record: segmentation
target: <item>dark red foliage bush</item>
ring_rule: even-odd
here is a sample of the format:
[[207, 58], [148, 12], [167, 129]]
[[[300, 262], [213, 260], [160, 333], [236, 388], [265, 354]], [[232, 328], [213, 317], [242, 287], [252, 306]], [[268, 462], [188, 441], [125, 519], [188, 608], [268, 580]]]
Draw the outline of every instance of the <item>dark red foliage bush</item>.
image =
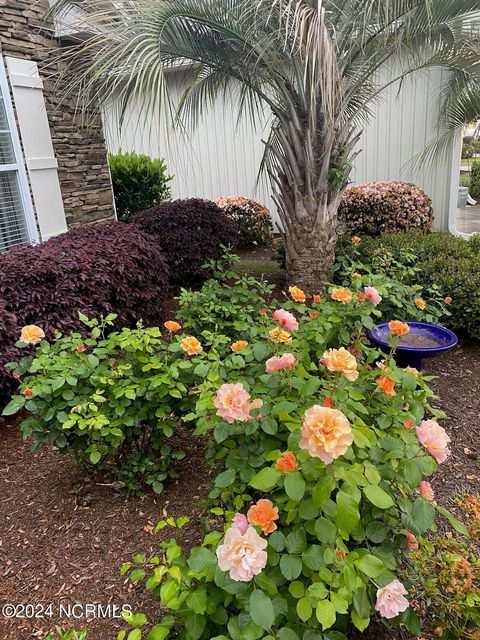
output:
[[221, 209], [213, 202], [199, 199], [189, 199], [169, 202], [136, 214], [133, 219], [146, 231], [154, 235], [170, 267], [172, 280], [178, 287], [197, 287], [212, 275], [201, 266], [208, 261], [220, 258], [223, 252], [222, 245], [234, 247], [237, 242], [237, 229]]
[[4, 401], [15, 382], [3, 365], [29, 352], [14, 346], [24, 325], [36, 324], [45, 331], [47, 338], [57, 330], [64, 332], [82, 329], [79, 311], [92, 318], [111, 313], [117, 314], [116, 327], [132, 326], [141, 318], [146, 326], [157, 324], [162, 317], [164, 303], [169, 294], [169, 269], [156, 241], [136, 224], [112, 223], [80, 227], [55, 237], [40, 245], [21, 247], [0, 255], [0, 402]]

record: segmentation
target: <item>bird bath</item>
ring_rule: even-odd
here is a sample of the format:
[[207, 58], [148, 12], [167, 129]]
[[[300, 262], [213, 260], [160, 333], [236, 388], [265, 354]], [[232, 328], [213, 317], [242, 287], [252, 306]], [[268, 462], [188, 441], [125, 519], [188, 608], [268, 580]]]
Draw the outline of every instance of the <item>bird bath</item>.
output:
[[[405, 323], [410, 327], [410, 332], [400, 338], [396, 350], [396, 361], [401, 366], [411, 366], [421, 371], [424, 358], [435, 357], [451, 350], [458, 344], [458, 338], [453, 332], [441, 326], [421, 322], [413, 321]], [[368, 332], [369, 338], [384, 351], [390, 351], [392, 346], [389, 340], [391, 333], [387, 323], [381, 323]]]

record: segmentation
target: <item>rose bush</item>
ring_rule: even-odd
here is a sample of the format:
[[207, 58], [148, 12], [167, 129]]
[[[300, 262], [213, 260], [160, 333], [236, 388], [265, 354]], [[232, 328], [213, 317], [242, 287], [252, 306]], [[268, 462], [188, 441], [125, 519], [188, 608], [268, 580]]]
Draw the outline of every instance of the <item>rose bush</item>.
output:
[[[414, 545], [423, 545], [426, 533], [435, 530], [435, 514], [440, 511], [459, 532], [466, 533], [462, 524], [430, 499], [426, 479], [448, 455], [448, 437], [437, 421], [446, 416], [429, 403], [433, 395], [426, 378], [414, 369], [397, 367], [393, 352], [382, 354], [365, 342], [365, 329], [380, 315], [375, 299], [361, 298], [346, 286], [340, 295], [331, 287], [328, 300], [316, 296], [303, 302], [288, 301], [272, 314], [251, 317], [251, 334], [240, 352], [231, 352], [232, 339], [203, 334], [204, 353], [192, 357], [203, 381], [196, 389], [196, 407], [183, 418], [195, 425], [196, 435], [210, 434], [210, 459], [221, 466], [210, 495], [213, 515], [225, 517], [225, 531], [212, 531], [186, 556], [174, 539], [161, 544], [164, 553], [141, 565], [148, 574], [147, 586], [170, 612], [162, 621], [165, 638], [174, 627], [184, 639], [238, 640], [276, 637], [282, 640], [347, 639], [351, 624], [363, 632], [375, 612], [388, 624], [404, 624], [413, 635], [420, 632], [420, 621], [412, 605], [411, 583], [400, 571]], [[139, 571], [133, 562], [124, 573]], [[378, 382], [387, 378], [387, 388]]]
[[270, 211], [265, 207], [252, 199], [244, 197], [221, 197], [214, 202], [224, 211], [226, 215], [236, 226], [238, 233], [238, 246], [242, 248], [248, 248], [259, 246], [268, 245], [272, 239], [272, 217]]
[[42, 339], [35, 327], [23, 328], [18, 347], [26, 346], [27, 339], [38, 344], [34, 358], [26, 357], [8, 366], [20, 383], [19, 392], [4, 409], [3, 416], [26, 410], [29, 414], [19, 423], [23, 436], [32, 439], [34, 452], [46, 442], [51, 442], [62, 452], [72, 454], [80, 463], [126, 485], [127, 489], [138, 492], [145, 483], [160, 494], [165, 479], [175, 474], [169, 469], [171, 460], [182, 458], [184, 452], [172, 450], [168, 443], [178, 424], [177, 418], [188, 409], [189, 403], [186, 385], [194, 383], [193, 366], [188, 360], [178, 363], [178, 353], [182, 353], [178, 337], [171, 342], [164, 339], [159, 328], [126, 329], [105, 335], [116, 318], [112, 315], [102, 321], [82, 319], [90, 334], [73, 333], [64, 337], [60, 332], [51, 340]]

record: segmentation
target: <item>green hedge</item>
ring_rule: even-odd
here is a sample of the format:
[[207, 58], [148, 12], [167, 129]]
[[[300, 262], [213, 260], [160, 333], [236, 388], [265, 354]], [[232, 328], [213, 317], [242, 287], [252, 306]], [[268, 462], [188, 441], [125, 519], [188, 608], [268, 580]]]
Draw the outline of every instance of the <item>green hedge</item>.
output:
[[472, 196], [476, 197], [480, 197], [480, 161], [474, 161], [472, 164], [470, 176], [470, 192]]
[[142, 154], [120, 152], [108, 155], [118, 219], [125, 221], [130, 220], [131, 216], [137, 212], [151, 208], [171, 199], [170, 183], [172, 179], [168, 174], [164, 159], [154, 159]]
[[[368, 264], [375, 252], [387, 250], [392, 254], [393, 258], [401, 263], [414, 265], [418, 270], [410, 279], [409, 284], [419, 284], [426, 288], [436, 285], [445, 297], [450, 296], [452, 300], [449, 309], [452, 315], [445, 323], [462, 337], [480, 340], [480, 235], [469, 241], [452, 235], [447, 232], [437, 232], [425, 235], [413, 232], [386, 234], [376, 238], [363, 238], [360, 247], [354, 247], [351, 243], [339, 244], [338, 255], [346, 254], [352, 255], [357, 251], [359, 261]], [[408, 278], [404, 271], [403, 279]]]

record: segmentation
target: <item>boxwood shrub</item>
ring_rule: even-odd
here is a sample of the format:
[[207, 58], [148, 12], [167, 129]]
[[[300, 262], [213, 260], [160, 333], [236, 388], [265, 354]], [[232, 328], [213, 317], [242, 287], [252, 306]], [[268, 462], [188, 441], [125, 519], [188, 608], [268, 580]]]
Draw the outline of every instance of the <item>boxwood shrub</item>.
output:
[[448, 308], [452, 315], [444, 322], [462, 337], [480, 340], [480, 242], [474, 237], [471, 241], [445, 232], [436, 232], [424, 235], [419, 233], [409, 233], [384, 234], [378, 238], [362, 237], [362, 243], [357, 247], [349, 242], [339, 246], [339, 256], [343, 251], [352, 254], [357, 251], [359, 262], [369, 263], [375, 252], [388, 250], [399, 263], [404, 263], [407, 259], [419, 270], [409, 278], [407, 269], [402, 271], [402, 280], [411, 280], [407, 284], [418, 284], [427, 289], [435, 285], [445, 297], [451, 297], [452, 301]]
[[21, 247], [0, 255], [0, 403], [4, 402], [15, 385], [15, 381], [2, 365], [19, 358], [19, 352], [15, 344], [24, 325], [35, 324], [41, 327], [49, 338], [57, 331], [81, 330], [83, 326], [79, 319], [80, 312], [90, 317], [97, 317], [111, 313], [117, 314], [115, 327], [132, 326], [142, 319], [146, 325], [156, 324], [161, 318], [165, 299], [169, 292], [169, 268], [156, 242], [138, 226], [115, 222], [78, 228], [52, 238], [41, 245]]
[[204, 268], [204, 264], [210, 261], [219, 259], [225, 250], [221, 247], [229, 246], [234, 247], [237, 243], [237, 232], [234, 225], [214, 202], [200, 199], [189, 199], [170, 202], [136, 214], [133, 219], [146, 231], [154, 236], [170, 267], [173, 283], [178, 287], [198, 287], [212, 275], [212, 271]]
[[168, 175], [166, 164], [163, 159], [154, 159], [142, 154], [117, 152], [119, 153], [109, 155], [109, 162], [118, 218], [127, 222], [134, 213], [170, 200], [171, 196], [170, 185], [172, 177]]

